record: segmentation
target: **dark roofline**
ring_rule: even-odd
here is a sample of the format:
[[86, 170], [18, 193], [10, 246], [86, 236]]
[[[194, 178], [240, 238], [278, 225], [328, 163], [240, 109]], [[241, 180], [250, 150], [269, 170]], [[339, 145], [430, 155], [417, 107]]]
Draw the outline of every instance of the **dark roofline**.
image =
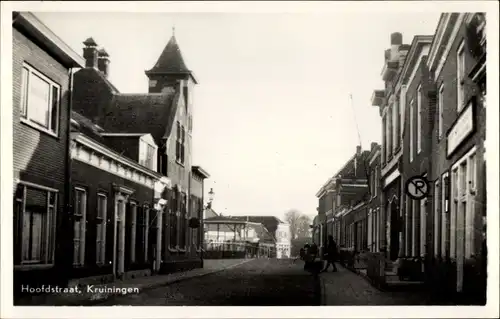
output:
[[209, 173], [199, 166], [192, 166], [192, 172], [196, 174], [204, 179], [210, 178], [210, 177]]
[[189, 75], [195, 84], [199, 84], [199, 83], [193, 71], [189, 70], [190, 71], [155, 71], [154, 68], [153, 69], [147, 70], [145, 72], [146, 76], [155, 75]]
[[27, 33], [38, 42], [45, 46], [47, 51], [57, 58], [68, 68], [84, 68], [85, 64], [85, 60], [77, 53], [72, 49], [44, 24], [31, 12], [13, 12], [13, 21], [12, 23], [15, 28], [21, 31], [22, 30]]

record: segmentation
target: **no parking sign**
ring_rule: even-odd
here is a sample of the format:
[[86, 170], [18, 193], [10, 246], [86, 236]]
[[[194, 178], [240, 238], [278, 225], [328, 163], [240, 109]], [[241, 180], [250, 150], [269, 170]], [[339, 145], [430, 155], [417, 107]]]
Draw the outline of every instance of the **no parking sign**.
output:
[[405, 188], [407, 195], [411, 198], [415, 200], [420, 200], [428, 196], [429, 190], [429, 184], [426, 178], [422, 176], [413, 176], [407, 180]]

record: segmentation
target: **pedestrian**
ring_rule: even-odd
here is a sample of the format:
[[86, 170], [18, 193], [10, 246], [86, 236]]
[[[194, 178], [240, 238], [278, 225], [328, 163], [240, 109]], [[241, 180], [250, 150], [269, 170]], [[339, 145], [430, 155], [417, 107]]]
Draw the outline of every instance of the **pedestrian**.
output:
[[326, 254], [326, 259], [327, 263], [325, 267], [322, 271], [322, 272], [326, 272], [328, 269], [331, 264], [333, 268], [333, 272], [337, 272], [337, 268], [335, 262], [336, 259], [338, 255], [337, 246], [333, 238], [334, 237], [330, 235], [328, 238], [328, 244]]
[[310, 246], [307, 242], [304, 246], [304, 258], [303, 256], [304, 264], [304, 270], [308, 270], [308, 269], [310, 265]]

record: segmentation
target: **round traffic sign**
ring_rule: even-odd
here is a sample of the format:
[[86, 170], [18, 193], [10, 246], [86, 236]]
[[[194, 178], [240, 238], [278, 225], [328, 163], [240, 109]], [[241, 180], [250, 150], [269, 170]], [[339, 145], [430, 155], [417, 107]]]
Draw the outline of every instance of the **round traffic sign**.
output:
[[406, 193], [409, 197], [415, 200], [419, 200], [424, 198], [428, 196], [429, 191], [429, 187], [428, 182], [426, 178], [421, 176], [416, 176], [409, 178], [406, 183], [406, 188], [405, 186]]

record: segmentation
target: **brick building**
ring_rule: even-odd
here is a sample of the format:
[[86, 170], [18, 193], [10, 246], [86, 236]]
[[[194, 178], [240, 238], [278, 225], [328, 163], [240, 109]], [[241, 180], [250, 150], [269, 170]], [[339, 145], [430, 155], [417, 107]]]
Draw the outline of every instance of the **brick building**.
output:
[[[158, 256], [161, 262], [159, 272], [168, 272], [202, 266], [202, 256], [200, 248], [203, 237], [189, 229], [193, 218], [198, 219], [200, 225], [203, 212], [203, 192], [202, 181], [209, 176], [202, 168], [192, 166], [192, 135], [194, 107], [192, 101], [193, 89], [197, 81], [193, 73], [186, 66], [175, 37], [172, 36], [153, 68], [145, 72], [149, 79], [149, 94], [122, 94], [108, 79], [110, 60], [109, 55], [90, 38], [85, 41], [83, 51], [87, 66], [75, 74], [75, 92], [73, 102], [74, 110], [96, 123], [106, 131], [129, 136], [140, 134], [150, 134], [152, 142], [157, 146], [156, 157], [152, 169], [171, 180], [172, 189], [166, 191], [165, 198], [168, 204], [157, 217], [161, 226], [161, 243]], [[149, 148], [144, 151], [149, 153]]]
[[326, 245], [328, 235], [332, 235], [339, 245], [345, 246], [350, 244], [352, 229], [354, 222], [364, 217], [355, 214], [345, 215], [351, 208], [363, 201], [368, 189], [368, 180], [369, 174], [367, 162], [370, 151], [362, 151], [361, 146], [357, 146], [355, 153], [336, 174], [327, 181], [316, 194], [319, 202], [318, 210], [318, 214], [313, 223], [313, 238], [317, 238], [317, 244], [321, 247], [327, 246]]
[[[382, 119], [382, 210], [385, 214], [387, 235], [385, 240], [390, 261], [405, 256], [422, 258], [426, 279], [434, 291], [442, 296], [449, 295], [443, 291], [457, 293], [477, 301], [485, 296], [485, 278], [486, 164], [485, 160], [486, 86], [486, 23], [484, 13], [446, 13], [441, 15], [435, 34], [431, 36], [416, 36], [410, 46], [402, 45], [402, 37], [398, 32], [391, 35], [391, 48], [385, 52], [385, 63], [382, 76], [386, 84], [385, 90], [375, 90], [371, 104], [379, 106]], [[427, 178], [430, 191], [427, 198], [416, 200], [400, 194], [409, 178], [418, 175]]]
[[398, 32], [391, 34], [391, 47], [384, 52], [384, 64], [381, 75], [386, 87], [382, 90], [374, 90], [372, 97], [372, 105], [379, 107], [382, 123], [381, 168], [381, 208], [380, 221], [382, 225], [380, 240], [380, 250], [386, 252], [389, 259], [393, 261], [397, 259], [403, 246], [402, 208], [404, 182], [401, 177], [403, 148], [402, 147], [402, 124], [403, 110], [400, 106], [401, 102], [405, 104], [406, 90], [406, 84], [402, 82], [401, 73], [405, 64], [410, 46], [403, 43], [402, 34]]
[[14, 239], [14, 294], [19, 293], [21, 284], [30, 284], [32, 288], [37, 285], [54, 283], [64, 285], [67, 279], [64, 275], [67, 268], [71, 266], [71, 261], [66, 258], [72, 251], [71, 243], [68, 244], [66, 230], [71, 229], [67, 215], [67, 209], [69, 189], [66, 182], [69, 174], [69, 126], [72, 77], [72, 69], [84, 66], [84, 60], [30, 12], [14, 12], [12, 21], [13, 49], [13, 163], [14, 187], [13, 191]]
[[170, 181], [155, 171], [155, 163], [157, 147], [150, 134], [116, 134], [105, 132], [102, 128], [80, 114], [73, 111], [71, 121], [72, 125], [71, 142], [71, 177], [74, 227], [73, 236], [74, 249], [73, 254], [73, 268], [70, 275], [74, 283], [86, 283], [99, 282], [154, 272], [160, 261], [156, 254], [161, 238], [156, 230], [159, 226], [157, 216], [160, 211], [158, 199], [162, 197], [155, 194], [155, 190], [161, 185], [161, 190], [171, 187]]
[[[405, 87], [405, 97], [399, 101], [404, 114], [402, 125], [403, 133], [402, 178], [403, 182], [415, 176], [427, 177], [429, 173], [429, 164], [432, 159], [430, 134], [432, 126], [432, 117], [434, 105], [434, 90], [426, 64], [432, 41], [433, 36], [414, 36], [404, 67], [399, 76], [401, 82]], [[400, 256], [417, 257], [425, 258], [427, 249], [426, 226], [427, 197], [417, 201], [406, 194], [403, 199], [402, 204], [403, 217], [402, 224], [402, 244]]]
[[448, 13], [441, 15], [427, 63], [437, 97], [437, 106], [433, 115], [431, 160], [429, 179], [433, 187], [433, 205], [429, 205], [428, 216], [429, 231], [428, 242], [431, 248], [429, 252], [438, 268], [443, 270], [434, 276], [435, 283], [441, 288], [445, 287], [460, 294], [483, 297], [485, 288], [483, 282], [485, 258], [483, 254], [484, 228], [486, 213], [486, 164], [485, 155], [486, 105], [485, 101], [486, 91], [486, 24], [485, 15], [480, 13]]

